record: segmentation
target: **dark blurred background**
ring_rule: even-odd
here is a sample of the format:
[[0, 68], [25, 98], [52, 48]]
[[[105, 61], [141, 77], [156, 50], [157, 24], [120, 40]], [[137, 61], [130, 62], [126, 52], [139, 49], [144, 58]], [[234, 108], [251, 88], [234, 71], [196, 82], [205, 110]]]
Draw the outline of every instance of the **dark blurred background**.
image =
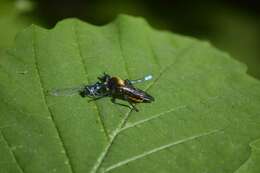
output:
[[0, 52], [3, 52], [7, 47], [11, 46], [16, 33], [33, 23], [48, 28], [52, 28], [59, 20], [70, 17], [76, 17], [88, 22], [98, 25], [102, 25], [111, 21], [120, 13], [141, 16], [147, 19], [150, 24], [156, 28], [169, 30], [173, 32], [191, 36], [204, 40], [208, 40], [214, 45], [220, 49], [230, 53], [235, 58], [242, 62], [246, 63], [248, 67], [248, 73], [260, 79], [260, 45], [260, 3], [256, 0], [198, 0], [196, 1], [188, 0], [124, 0], [36, 0], [0, 0]]

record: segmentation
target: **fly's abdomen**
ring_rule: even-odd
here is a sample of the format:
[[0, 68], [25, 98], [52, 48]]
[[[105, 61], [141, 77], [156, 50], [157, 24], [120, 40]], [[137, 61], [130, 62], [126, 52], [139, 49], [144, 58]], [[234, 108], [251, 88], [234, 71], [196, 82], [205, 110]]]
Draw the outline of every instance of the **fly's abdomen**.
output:
[[154, 98], [145, 92], [141, 90], [135, 88], [131, 88], [127, 87], [129, 88], [123, 88], [124, 95], [126, 96], [129, 101], [136, 103], [140, 103], [144, 102], [145, 103], [149, 103], [155, 100], [154, 99]]
[[153, 97], [150, 95], [146, 93], [145, 94], [143, 98], [143, 102], [146, 103], [150, 103], [154, 101], [154, 97]]
[[136, 103], [140, 103], [144, 102], [143, 98], [135, 96], [128, 96], [128, 98], [131, 102]]

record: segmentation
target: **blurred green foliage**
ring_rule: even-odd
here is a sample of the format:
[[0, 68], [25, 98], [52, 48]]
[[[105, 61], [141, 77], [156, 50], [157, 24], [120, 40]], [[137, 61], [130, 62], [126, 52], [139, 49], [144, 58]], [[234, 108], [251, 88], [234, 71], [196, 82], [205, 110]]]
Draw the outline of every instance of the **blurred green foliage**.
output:
[[26, 3], [27, 2], [29, 3], [29, 1], [23, 1], [26, 2], [24, 3], [21, 1], [0, 0], [0, 39], [1, 37], [0, 46], [0, 51], [2, 51], [6, 48], [11, 46], [15, 37], [16, 33], [20, 31], [31, 24], [31, 23], [35, 23], [35, 21], [31, 19], [33, 18], [24, 14], [32, 9], [31, 5]]
[[210, 41], [215, 46], [230, 53], [234, 57], [247, 64], [249, 74], [254, 76], [260, 78], [260, 52], [259, 46], [260, 44], [260, 23], [259, 19], [260, 15], [260, 8], [254, 0], [240, 0], [236, 1], [232, 0], [215, 0], [213, 1], [199, 0], [195, 2], [190, 0], [176, 1], [165, 0], [157, 1], [153, 0], [149, 1], [139, 0], [126, 0], [122, 1], [116, 0], [76, 0], [72, 1], [66, 0], [0, 0], [0, 51], [5, 48], [10, 46], [17, 32], [32, 23], [35, 23], [48, 28], [52, 28], [59, 20], [69, 17], [76, 17], [94, 24], [101, 25], [107, 23], [115, 18], [120, 13], [124, 13], [133, 15], [142, 16], [148, 20], [152, 25], [160, 29], [164, 29], [183, 34]]

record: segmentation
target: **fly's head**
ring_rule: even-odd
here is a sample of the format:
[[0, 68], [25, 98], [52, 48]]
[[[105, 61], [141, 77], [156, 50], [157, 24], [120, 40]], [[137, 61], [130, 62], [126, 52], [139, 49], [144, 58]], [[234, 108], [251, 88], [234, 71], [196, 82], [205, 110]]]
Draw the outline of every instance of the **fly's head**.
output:
[[111, 78], [111, 76], [105, 73], [102, 74], [104, 75], [97, 78], [100, 80], [101, 84], [102, 83], [106, 85]]

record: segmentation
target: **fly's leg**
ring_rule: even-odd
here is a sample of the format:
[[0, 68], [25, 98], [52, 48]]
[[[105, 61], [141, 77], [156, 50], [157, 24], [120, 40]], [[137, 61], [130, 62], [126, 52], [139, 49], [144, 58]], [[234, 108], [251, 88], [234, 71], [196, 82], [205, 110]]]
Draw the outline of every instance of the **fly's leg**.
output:
[[111, 102], [118, 105], [130, 108], [131, 110], [132, 108], [132, 107], [128, 105], [119, 103], [116, 102], [116, 98], [111, 98]]
[[139, 111], [130, 99], [126, 96], [124, 98], [127, 102], [128, 100], [128, 102], [132, 107], [130, 108], [136, 111], [136, 112], [140, 112]]
[[[131, 109], [134, 109], [137, 112], [140, 111], [135, 106], [127, 97], [125, 97], [125, 100], [128, 101], [128, 102], [131, 106], [128, 105], [122, 104], [121, 103], [116, 103], [116, 99], [115, 98], [113, 98], [111, 100], [113, 103], [118, 104], [118, 105], [125, 106]], [[131, 106], [132, 106], [132, 107]]]
[[136, 107], [132, 102], [128, 100], [129, 104], [132, 106], [132, 110], [133, 108], [136, 112], [140, 112], [139, 111]]

